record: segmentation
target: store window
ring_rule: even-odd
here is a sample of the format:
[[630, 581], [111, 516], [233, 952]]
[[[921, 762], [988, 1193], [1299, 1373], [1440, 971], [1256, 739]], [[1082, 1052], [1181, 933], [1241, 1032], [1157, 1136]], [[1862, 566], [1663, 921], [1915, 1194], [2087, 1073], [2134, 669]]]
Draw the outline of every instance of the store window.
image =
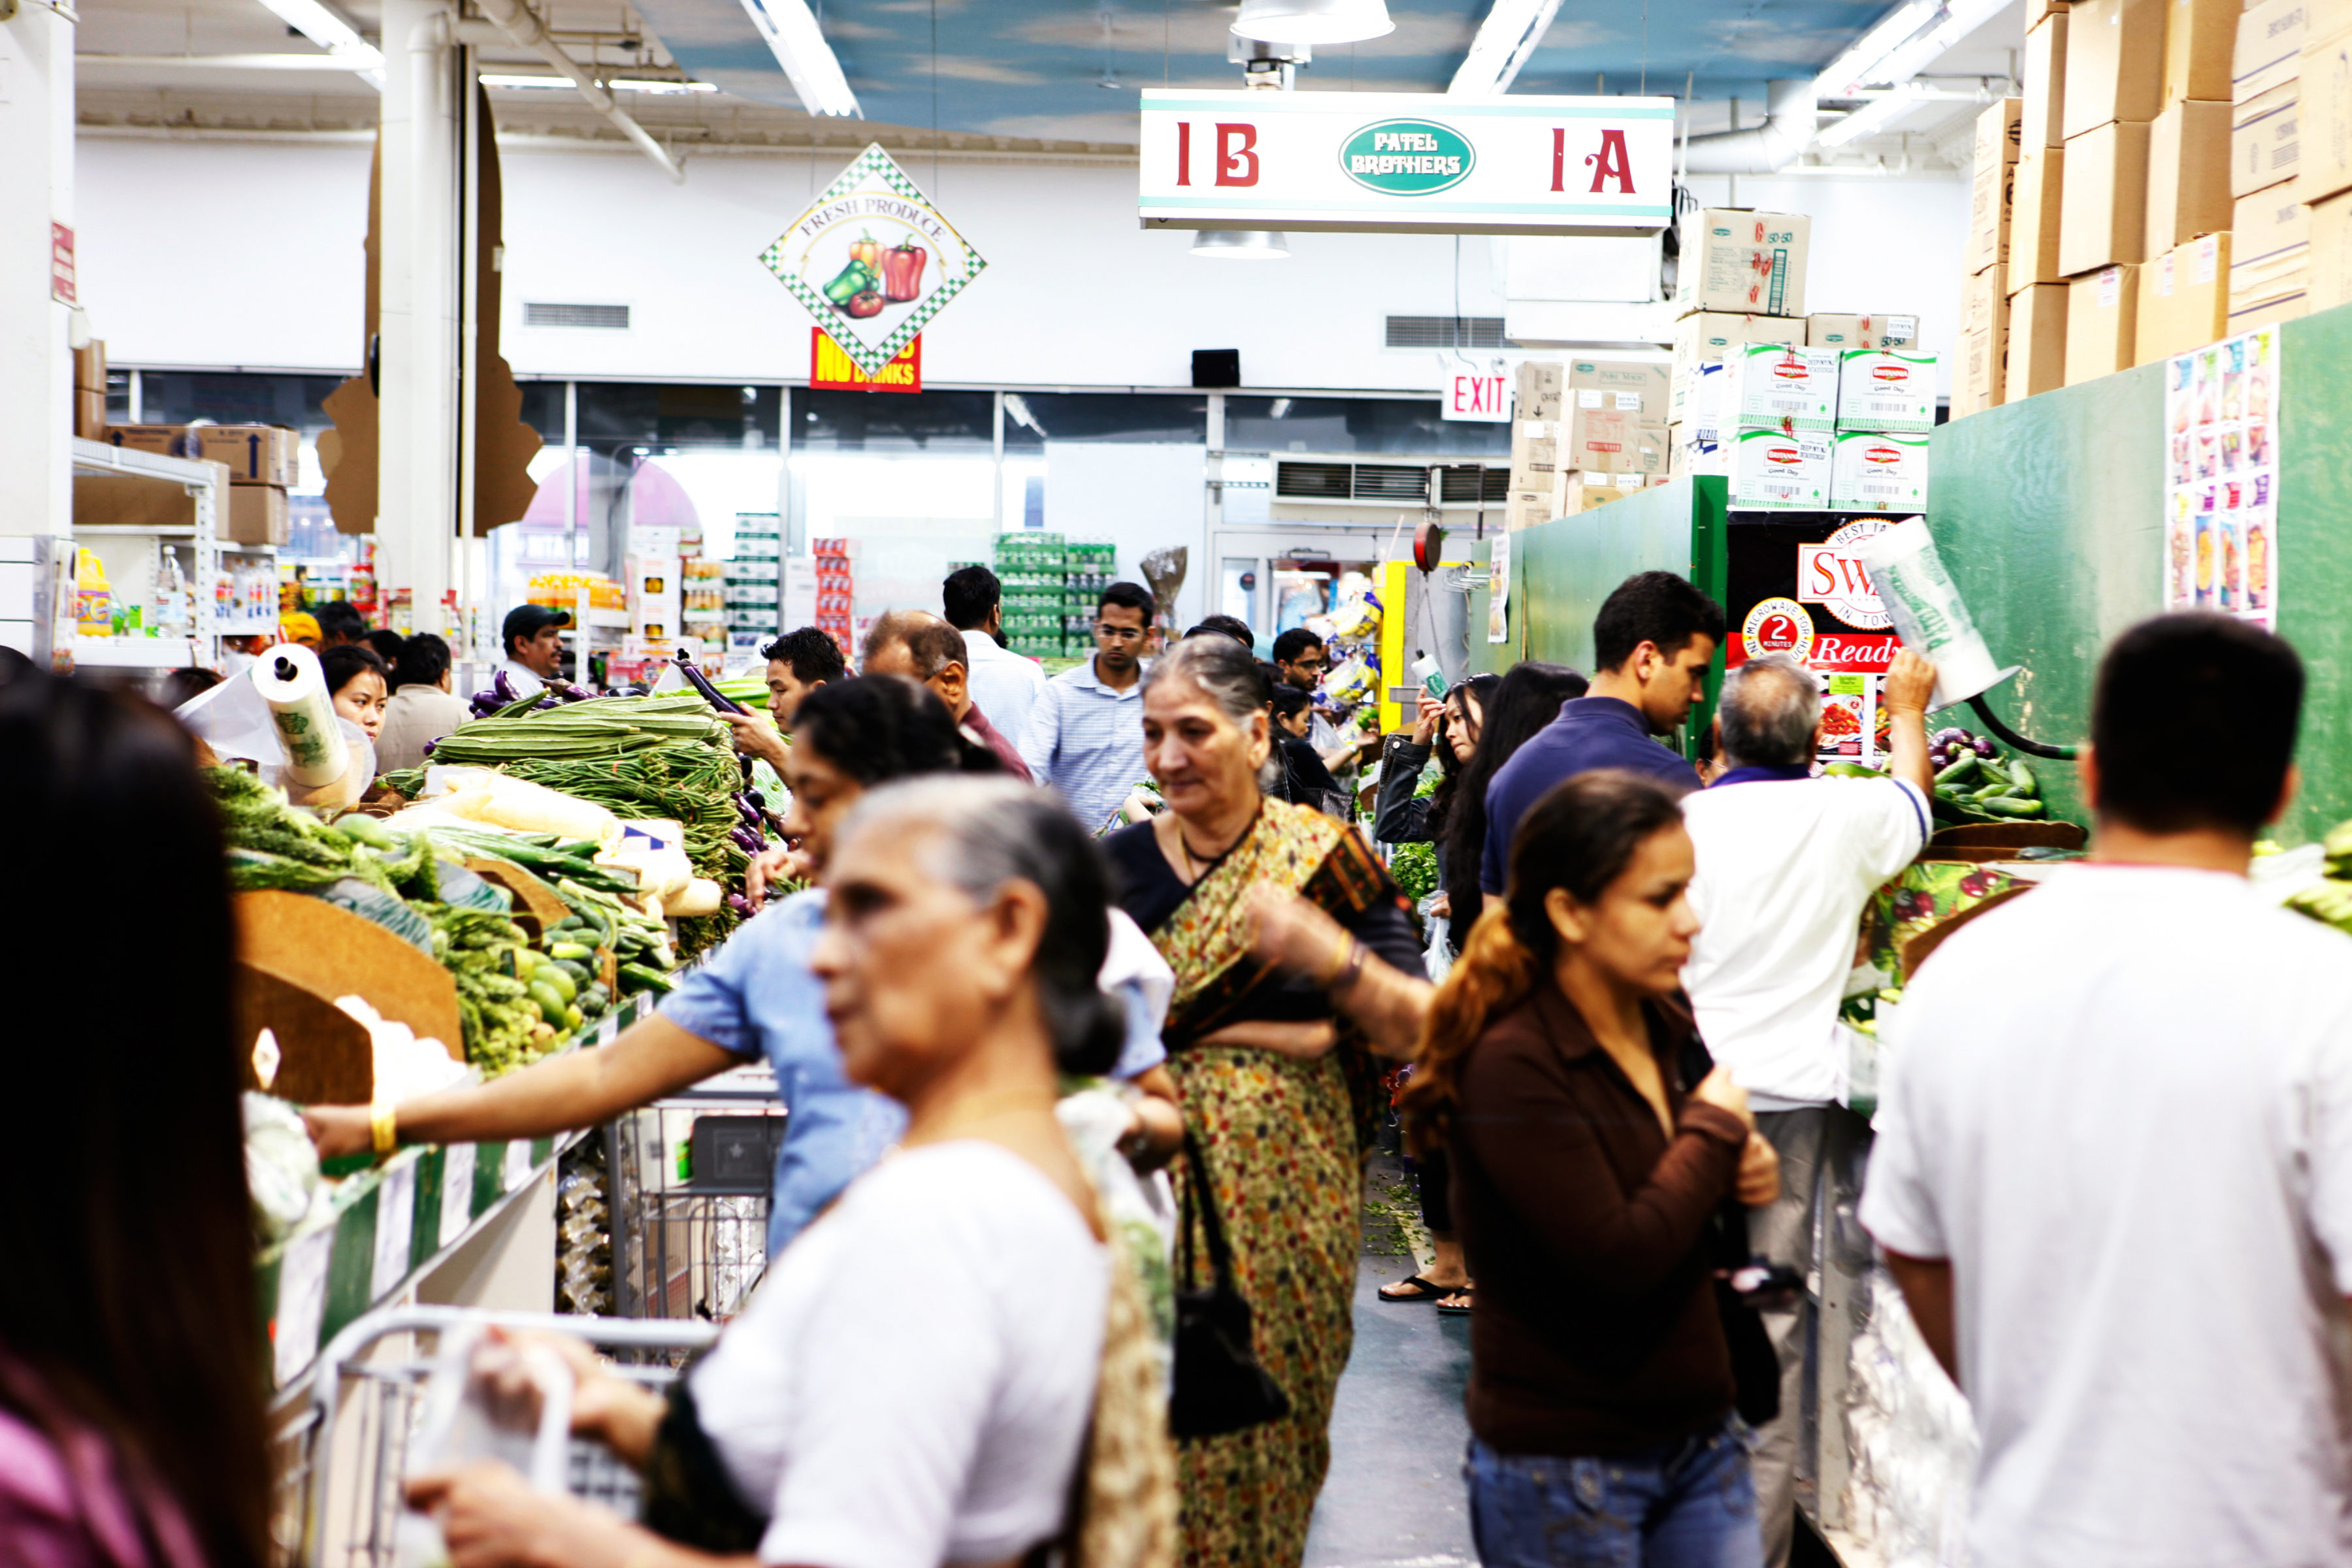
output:
[[796, 451], [993, 451], [994, 394], [962, 391], [908, 394], [794, 389], [793, 444]]
[[[334, 425], [323, 403], [347, 377], [289, 374], [142, 371], [110, 374], [110, 416], [130, 422], [135, 402], [137, 422], [150, 424], [267, 424], [291, 426], [300, 433], [299, 481], [289, 489], [289, 538], [278, 553], [281, 569], [296, 570], [327, 597], [340, 593], [347, 567], [361, 557], [360, 537], [338, 531], [325, 502], [325, 477], [317, 455], [317, 437]], [[112, 383], [114, 374], [125, 376], [121, 411], [114, 409]]]
[[1027, 393], [1006, 393], [1005, 449], [1039, 447], [1050, 440], [1163, 445], [1205, 444], [1208, 404], [1205, 395]]
[[1508, 458], [1510, 444], [1509, 424], [1444, 420], [1435, 398], [1356, 398], [1229, 395], [1224, 402], [1224, 441], [1227, 451], [1384, 454]]

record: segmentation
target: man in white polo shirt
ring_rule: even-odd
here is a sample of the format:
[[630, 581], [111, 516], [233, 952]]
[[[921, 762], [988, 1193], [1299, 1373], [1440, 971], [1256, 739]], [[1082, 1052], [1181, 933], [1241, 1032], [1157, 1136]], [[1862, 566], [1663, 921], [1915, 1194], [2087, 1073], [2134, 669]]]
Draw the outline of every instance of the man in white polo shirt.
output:
[[[1861, 1121], [1844, 1109], [1847, 1056], [1835, 1026], [1844, 982], [1853, 965], [1860, 915], [1874, 890], [1918, 855], [1929, 833], [1932, 779], [1924, 716], [1936, 678], [1933, 666], [1906, 649], [1898, 653], [1885, 679], [1891, 780], [1811, 776], [1823, 715], [1819, 679], [1789, 655], [1759, 655], [1727, 674], [1719, 707], [1719, 745], [1727, 770], [1683, 805], [1696, 859], [1689, 898], [1702, 922], [1683, 975], [1707, 1048], [1746, 1090], [1759, 1130], [1780, 1155], [1780, 1197], [1749, 1215], [1754, 1252], [1808, 1275], [1815, 1268], [1813, 1216], [1826, 1164], [1861, 1135]], [[1762, 1314], [1783, 1370], [1780, 1415], [1759, 1432], [1753, 1468], [1768, 1564], [1782, 1568], [1793, 1542], [1793, 1468], [1801, 1415], [1806, 1308], [1795, 1305]]]
[[2206, 614], [2143, 622], [2117, 640], [2101, 667], [2080, 784], [2096, 819], [2092, 857], [1953, 933], [1915, 975], [1884, 1034], [1887, 1059], [1861, 1220], [1881, 1246], [1927, 1342], [1969, 1397], [1981, 1439], [1969, 1525], [1970, 1556], [1991, 1568], [2263, 1568], [2352, 1563], [2352, 1435], [2343, 1347], [2352, 1271], [2352, 940], [2261, 895], [2245, 876], [2254, 838], [2288, 804], [2304, 676], [2293, 648], [2251, 626]]

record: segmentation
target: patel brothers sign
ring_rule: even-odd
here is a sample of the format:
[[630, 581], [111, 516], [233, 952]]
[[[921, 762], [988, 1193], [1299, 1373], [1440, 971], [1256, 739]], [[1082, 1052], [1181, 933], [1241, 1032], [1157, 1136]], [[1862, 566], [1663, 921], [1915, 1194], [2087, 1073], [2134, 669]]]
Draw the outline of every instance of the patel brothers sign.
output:
[[1478, 100], [1420, 94], [1241, 91], [1161, 89], [1141, 92], [1139, 217], [1143, 227], [1570, 235], [1656, 231], [1670, 223], [1675, 101], [1663, 98], [1508, 97]]

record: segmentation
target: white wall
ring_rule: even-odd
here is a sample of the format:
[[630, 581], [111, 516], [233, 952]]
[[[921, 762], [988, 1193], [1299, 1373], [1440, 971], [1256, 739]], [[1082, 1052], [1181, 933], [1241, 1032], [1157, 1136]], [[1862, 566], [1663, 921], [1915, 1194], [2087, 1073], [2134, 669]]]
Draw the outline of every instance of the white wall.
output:
[[[1234, 263], [1189, 257], [1187, 237], [1137, 229], [1132, 167], [942, 164], [916, 156], [908, 166], [991, 265], [925, 334], [925, 379], [936, 383], [1104, 386], [1189, 384], [1192, 349], [1240, 347], [1245, 383], [1268, 388], [1437, 389], [1439, 356], [1381, 347], [1385, 315], [1501, 315], [1496, 245], [1424, 236], [1296, 235], [1287, 262]], [[509, 148], [502, 157], [507, 205], [504, 352], [519, 374], [784, 381], [807, 375], [809, 320], [759, 263], [757, 256], [846, 159], [845, 154], [693, 158], [681, 188], [635, 154]], [[359, 363], [368, 148], [346, 143], [124, 141], [95, 136], [79, 142], [83, 297], [116, 363], [348, 370]], [[1956, 339], [1969, 188], [1960, 180], [1742, 179], [1739, 203], [1813, 215], [1812, 308], [1919, 313], [1929, 347], [1948, 355]], [[520, 328], [525, 299], [630, 304], [634, 327], [627, 333]], [[1694, 181], [1702, 201], [1721, 202], [1723, 180]]]

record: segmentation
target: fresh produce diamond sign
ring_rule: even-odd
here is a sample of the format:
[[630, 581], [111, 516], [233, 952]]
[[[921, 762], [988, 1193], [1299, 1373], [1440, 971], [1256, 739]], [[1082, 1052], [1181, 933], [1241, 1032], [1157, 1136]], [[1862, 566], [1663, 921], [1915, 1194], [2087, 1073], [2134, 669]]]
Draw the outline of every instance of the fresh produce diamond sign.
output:
[[918, 186], [878, 144], [869, 145], [761, 256], [761, 260], [850, 359], [869, 377], [878, 374], [987, 264], [934, 207]]

